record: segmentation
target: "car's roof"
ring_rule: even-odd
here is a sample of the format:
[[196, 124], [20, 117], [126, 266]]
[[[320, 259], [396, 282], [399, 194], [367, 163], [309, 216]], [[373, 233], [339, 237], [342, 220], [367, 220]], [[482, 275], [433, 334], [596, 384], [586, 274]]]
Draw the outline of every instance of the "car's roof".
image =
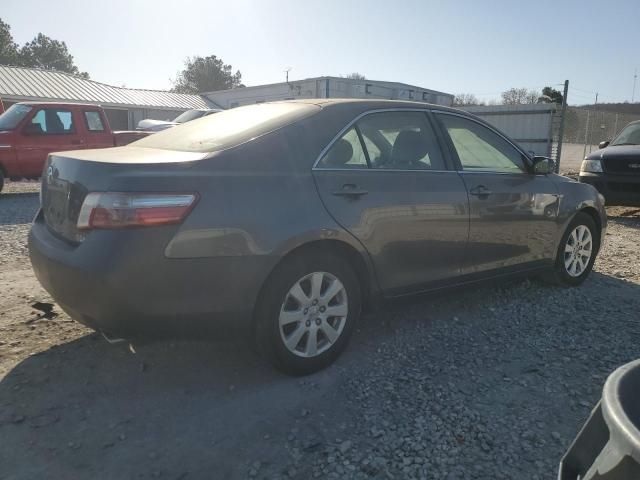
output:
[[322, 108], [328, 108], [337, 105], [353, 105], [355, 109], [373, 109], [402, 108], [425, 109], [433, 109], [466, 113], [457, 109], [440, 105], [423, 102], [398, 100], [376, 99], [335, 98], [312, 98], [308, 99], [300, 99], [279, 101], [276, 103], [301, 103], [317, 105]]

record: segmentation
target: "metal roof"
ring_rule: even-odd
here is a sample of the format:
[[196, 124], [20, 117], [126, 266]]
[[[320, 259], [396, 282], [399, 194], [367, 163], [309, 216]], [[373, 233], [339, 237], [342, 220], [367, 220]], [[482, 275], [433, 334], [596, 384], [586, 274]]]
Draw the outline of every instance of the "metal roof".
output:
[[108, 107], [178, 109], [200, 109], [209, 107], [207, 101], [199, 95], [174, 93], [165, 91], [134, 89], [116, 87], [62, 72], [39, 69], [0, 65], [0, 98], [4, 98], [19, 101], [59, 101], [93, 103]]

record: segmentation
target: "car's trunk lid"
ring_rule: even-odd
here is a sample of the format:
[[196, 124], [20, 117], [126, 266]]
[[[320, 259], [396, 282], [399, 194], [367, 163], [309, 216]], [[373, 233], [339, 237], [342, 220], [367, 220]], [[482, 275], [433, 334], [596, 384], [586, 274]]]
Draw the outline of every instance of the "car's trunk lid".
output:
[[107, 149], [83, 150], [50, 154], [43, 172], [41, 198], [44, 220], [49, 229], [57, 235], [69, 241], [78, 243], [84, 240], [86, 234], [77, 229], [77, 221], [85, 196], [91, 192], [124, 191], [166, 191], [175, 188], [175, 176], [189, 169], [192, 162], [204, 158], [207, 154], [129, 147]]

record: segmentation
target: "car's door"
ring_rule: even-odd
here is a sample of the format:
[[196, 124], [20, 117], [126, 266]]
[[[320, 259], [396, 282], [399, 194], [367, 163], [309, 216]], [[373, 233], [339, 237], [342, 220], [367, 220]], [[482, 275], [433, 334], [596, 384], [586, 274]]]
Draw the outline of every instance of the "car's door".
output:
[[373, 112], [363, 116], [349, 126], [326, 150], [314, 168], [314, 176], [323, 202], [336, 221], [355, 236], [365, 247], [371, 256], [380, 286], [386, 294], [391, 295], [423, 289], [433, 282], [459, 275], [468, 236], [468, 199], [464, 184], [458, 174], [447, 166], [447, 161], [426, 112], [417, 110]]
[[438, 112], [435, 116], [440, 122], [468, 191], [470, 204], [470, 226], [469, 245], [464, 265], [464, 273], [479, 272], [506, 267], [519, 268], [529, 264], [548, 262], [554, 255], [559, 197], [556, 184], [546, 175], [535, 174], [530, 171], [529, 160], [521, 150], [496, 131], [482, 123], [466, 116], [445, 112]]
[[85, 144], [86, 148], [104, 148], [114, 146], [113, 134], [105, 128], [106, 123], [103, 112], [100, 109], [87, 107], [82, 109], [81, 113], [83, 132], [85, 139]]
[[25, 177], [39, 177], [46, 159], [49, 153], [57, 151], [74, 150], [83, 148], [83, 141], [76, 128], [76, 121], [71, 110], [63, 107], [50, 106], [50, 107], [36, 109], [31, 117], [23, 128], [16, 146], [16, 153], [21, 175]]

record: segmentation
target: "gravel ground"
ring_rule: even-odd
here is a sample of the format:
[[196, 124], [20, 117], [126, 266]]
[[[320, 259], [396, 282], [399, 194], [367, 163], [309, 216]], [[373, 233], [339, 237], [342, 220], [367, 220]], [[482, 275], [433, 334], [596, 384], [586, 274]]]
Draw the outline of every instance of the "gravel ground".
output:
[[598, 399], [605, 377], [618, 366], [640, 356], [640, 261], [636, 255], [640, 235], [640, 209], [610, 208], [610, 226], [594, 273], [581, 288], [563, 289], [528, 280], [516, 280], [396, 303], [363, 319], [346, 354], [331, 368], [302, 380], [282, 376], [254, 356], [239, 339], [223, 339], [209, 343], [168, 342], [139, 347], [134, 354], [123, 346], [110, 345], [54, 308], [55, 319], [44, 319], [31, 306], [34, 301], [51, 301], [34, 279], [25, 250], [26, 232], [38, 202], [36, 184], [9, 183], [0, 203], [0, 479], [63, 478], [168, 478], [307, 478], [556, 479], [557, 463]]

